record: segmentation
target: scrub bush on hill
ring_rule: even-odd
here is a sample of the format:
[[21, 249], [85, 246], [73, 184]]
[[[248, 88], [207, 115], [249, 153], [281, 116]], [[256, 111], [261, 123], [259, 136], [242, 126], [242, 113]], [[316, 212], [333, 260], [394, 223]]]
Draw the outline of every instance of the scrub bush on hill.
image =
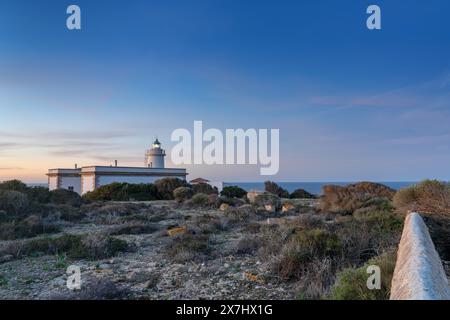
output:
[[[401, 236], [403, 221], [401, 216], [397, 215], [392, 208], [386, 209], [382, 208], [356, 216], [335, 216], [333, 223], [329, 223], [324, 215], [310, 214], [302, 215], [286, 224], [267, 226], [263, 226], [258, 253], [261, 261], [267, 261], [269, 269], [276, 276], [288, 281], [295, 281], [298, 285], [300, 299], [316, 299], [326, 297], [335, 282], [336, 273], [349, 268], [358, 269], [370, 260], [385, 252], [396, 249]], [[347, 288], [355, 280], [353, 276], [346, 283]], [[355, 282], [356, 291], [358, 290], [359, 282]]]
[[428, 213], [438, 215], [446, 215], [450, 217], [450, 184], [448, 183], [435, 180], [425, 180], [413, 186], [398, 190], [394, 197], [393, 203], [401, 212], [405, 213], [408, 211], [415, 211], [423, 213]]
[[189, 201], [189, 204], [199, 207], [205, 207], [210, 205], [209, 200], [209, 196], [205, 194], [201, 193], [197, 193], [199, 194], [195, 194]]
[[174, 190], [173, 195], [174, 199], [178, 202], [183, 202], [191, 198], [193, 198], [192, 197], [194, 193], [192, 189], [188, 187], [179, 187]]
[[199, 184], [194, 184], [191, 186], [194, 193], [213, 194], [218, 194], [218, 190], [217, 188], [210, 185], [211, 184], [203, 183], [197, 183]]
[[154, 182], [158, 193], [158, 198], [162, 200], [173, 200], [173, 193], [176, 188], [181, 187], [189, 187], [188, 183], [184, 180], [183, 180], [176, 178], [164, 178]]
[[323, 196], [320, 198], [319, 207], [321, 211], [345, 214], [351, 214], [356, 210], [368, 206], [373, 199], [378, 198], [384, 198], [391, 201], [395, 193], [395, 190], [379, 183], [365, 182], [359, 182], [361, 183], [351, 184], [346, 186], [330, 185], [325, 185], [323, 188]]
[[265, 193], [263, 194], [257, 195], [255, 199], [255, 203], [256, 205], [261, 207], [270, 206], [276, 211], [281, 209], [281, 199], [277, 196], [273, 194], [269, 193]]
[[[349, 268], [344, 270], [337, 275], [337, 280], [331, 290], [330, 298], [334, 300], [385, 300], [389, 299], [391, 282], [395, 267], [396, 259], [396, 255], [395, 251], [390, 251], [371, 259], [363, 266], [359, 268]], [[367, 267], [373, 265], [380, 267], [381, 279], [381, 289], [369, 290], [367, 287], [367, 280], [369, 275], [367, 272]]]
[[111, 184], [105, 185], [98, 188], [91, 192], [86, 193], [83, 197], [88, 200], [97, 201], [147, 201], [160, 199], [158, 197], [158, 191], [156, 186], [152, 184], [139, 184], [117, 183], [113, 183]]
[[265, 191], [269, 193], [271, 193], [281, 198], [289, 198], [289, 192], [276, 184], [276, 183], [269, 181], [267, 181], [263, 184], [265, 184]]
[[313, 199], [317, 198], [316, 196], [310, 193], [303, 189], [295, 189], [289, 196], [289, 198], [294, 199]]
[[17, 215], [25, 213], [29, 205], [29, 201], [28, 197], [25, 193], [13, 190], [0, 190], [0, 209], [5, 211], [11, 215]]
[[58, 237], [49, 237], [26, 240], [19, 242], [14, 242], [3, 247], [0, 254], [10, 254], [17, 258], [26, 256], [47, 255], [45, 254], [55, 255], [66, 254], [69, 259], [84, 259], [95, 260], [107, 258], [115, 255], [128, 249], [128, 245], [126, 241], [110, 236], [98, 234], [92, 234], [76, 235], [66, 234]]
[[232, 198], [241, 198], [247, 195], [247, 191], [237, 186], [227, 186], [223, 188], [220, 194], [225, 197]]
[[63, 189], [56, 189], [58, 190], [54, 190], [50, 191], [50, 202], [56, 204], [64, 205], [68, 205], [76, 207], [79, 207], [82, 203], [82, 199], [78, 193], [71, 191]]
[[409, 211], [415, 211], [420, 213], [428, 227], [432, 239], [440, 256], [444, 260], [450, 260], [450, 184], [445, 182], [434, 180], [425, 180], [413, 186], [399, 190], [394, 197], [394, 205], [401, 213], [405, 214]]
[[8, 180], [10, 181], [5, 181], [1, 183], [0, 184], [0, 190], [4, 190], [17, 191], [25, 193], [30, 189], [27, 185], [19, 180]]

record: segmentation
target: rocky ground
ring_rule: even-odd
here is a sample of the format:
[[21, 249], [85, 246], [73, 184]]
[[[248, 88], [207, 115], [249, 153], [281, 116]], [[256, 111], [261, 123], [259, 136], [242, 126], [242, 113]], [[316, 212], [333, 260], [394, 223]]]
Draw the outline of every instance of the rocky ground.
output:
[[[294, 283], [282, 281], [270, 274], [265, 261], [260, 261], [257, 253], [238, 249], [242, 238], [250, 239], [259, 235], [250, 232], [249, 224], [239, 224], [210, 234], [208, 244], [211, 250], [208, 256], [195, 259], [175, 260], [168, 252], [167, 248], [179, 234], [169, 235], [167, 231], [177, 227], [188, 226], [189, 232], [202, 232], [202, 228], [208, 228], [208, 221], [221, 221], [225, 213], [218, 209], [195, 209], [181, 208], [173, 201], [158, 201], [139, 205], [131, 210], [138, 211], [139, 218], [151, 221], [154, 230], [136, 234], [122, 234], [114, 236], [132, 245], [131, 249], [109, 258], [91, 261], [86, 259], [78, 260], [69, 259], [64, 254], [27, 256], [20, 258], [7, 255], [0, 256], [0, 299], [66, 299], [79, 298], [84, 299], [115, 298], [160, 299], [294, 299], [299, 295]], [[117, 224], [110, 221], [116, 219], [114, 209], [110, 209], [106, 217], [104, 210], [97, 214], [95, 209], [79, 222], [62, 222], [63, 229], [59, 233], [50, 236], [55, 237], [64, 234], [108, 233], [117, 228]], [[66, 285], [68, 277], [66, 270], [69, 265], [75, 265], [81, 267], [81, 291], [70, 291]], [[250, 224], [271, 224], [296, 218], [298, 212], [287, 213], [277, 219], [258, 219]], [[207, 216], [205, 227], [198, 222]], [[106, 204], [113, 207], [126, 204]], [[13, 241], [1, 241], [3, 246]], [[128, 212], [124, 215], [132, 215], [138, 212]], [[101, 219], [96, 219], [95, 214], [102, 215]], [[14, 241], [31, 241], [27, 239]]]

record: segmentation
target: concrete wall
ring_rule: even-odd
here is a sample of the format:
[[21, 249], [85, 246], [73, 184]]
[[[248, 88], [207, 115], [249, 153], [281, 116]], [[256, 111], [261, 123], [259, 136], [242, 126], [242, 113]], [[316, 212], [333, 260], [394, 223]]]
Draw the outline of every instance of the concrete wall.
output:
[[84, 175], [80, 178], [82, 181], [82, 186], [81, 195], [82, 195], [95, 189], [95, 175]]
[[397, 255], [397, 260], [391, 287], [391, 300], [450, 300], [450, 290], [447, 278], [444, 271], [441, 259], [436, 251], [426, 226], [421, 217], [418, 213], [410, 213], [406, 219]]
[[70, 190], [71, 187], [75, 193], [81, 194], [81, 180], [80, 176], [61, 176], [60, 179], [60, 184], [59, 188], [61, 189], [65, 189]]
[[56, 176], [50, 176], [48, 180], [49, 182], [49, 189], [50, 191], [55, 190], [58, 188], [58, 177]]

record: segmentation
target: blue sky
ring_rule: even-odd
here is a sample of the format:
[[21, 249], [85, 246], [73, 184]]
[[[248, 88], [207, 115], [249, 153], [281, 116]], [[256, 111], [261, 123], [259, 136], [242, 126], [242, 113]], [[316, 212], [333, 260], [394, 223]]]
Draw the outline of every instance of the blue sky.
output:
[[[280, 128], [280, 172], [271, 179], [283, 181], [414, 180], [426, 178], [450, 179], [450, 26], [448, 21], [449, 1], [278, 1], [226, 0], [166, 1], [0, 0], [0, 180], [17, 177], [27, 181], [44, 181], [47, 168], [73, 165], [110, 164], [115, 158], [123, 165], [142, 165], [144, 152], [157, 134], [167, 150], [171, 149], [170, 134], [176, 128], [192, 128], [194, 120], [203, 120], [205, 128]], [[243, 181], [265, 180], [259, 174], [259, 166], [188, 166], [191, 178], [201, 175], [214, 180]], [[370, 31], [365, 27], [366, 7], [371, 4], [380, 5], [382, 12], [382, 30]], [[66, 7], [71, 4], [80, 5], [82, 13], [82, 31], [69, 31], [66, 27]]]

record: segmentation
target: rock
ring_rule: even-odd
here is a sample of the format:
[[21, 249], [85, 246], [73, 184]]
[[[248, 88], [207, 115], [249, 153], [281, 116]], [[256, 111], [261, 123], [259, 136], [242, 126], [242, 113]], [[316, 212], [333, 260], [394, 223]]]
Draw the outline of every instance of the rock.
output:
[[248, 199], [250, 203], [255, 203], [256, 199], [257, 196], [263, 194], [264, 194], [264, 192], [256, 190], [252, 190], [247, 193], [247, 199]]
[[225, 203], [223, 203], [221, 204], [219, 209], [222, 211], [226, 211], [229, 207], [229, 204]]
[[286, 212], [290, 211], [295, 209], [295, 206], [290, 202], [285, 202], [282, 206], [282, 211], [283, 213]]
[[276, 211], [274, 206], [271, 204], [266, 204], [264, 207], [266, 211], [271, 212], [271, 213]]
[[182, 226], [184, 227], [177, 227], [169, 229], [167, 232], [169, 236], [173, 236], [177, 234], [183, 234], [187, 232], [187, 230], [186, 226]]

